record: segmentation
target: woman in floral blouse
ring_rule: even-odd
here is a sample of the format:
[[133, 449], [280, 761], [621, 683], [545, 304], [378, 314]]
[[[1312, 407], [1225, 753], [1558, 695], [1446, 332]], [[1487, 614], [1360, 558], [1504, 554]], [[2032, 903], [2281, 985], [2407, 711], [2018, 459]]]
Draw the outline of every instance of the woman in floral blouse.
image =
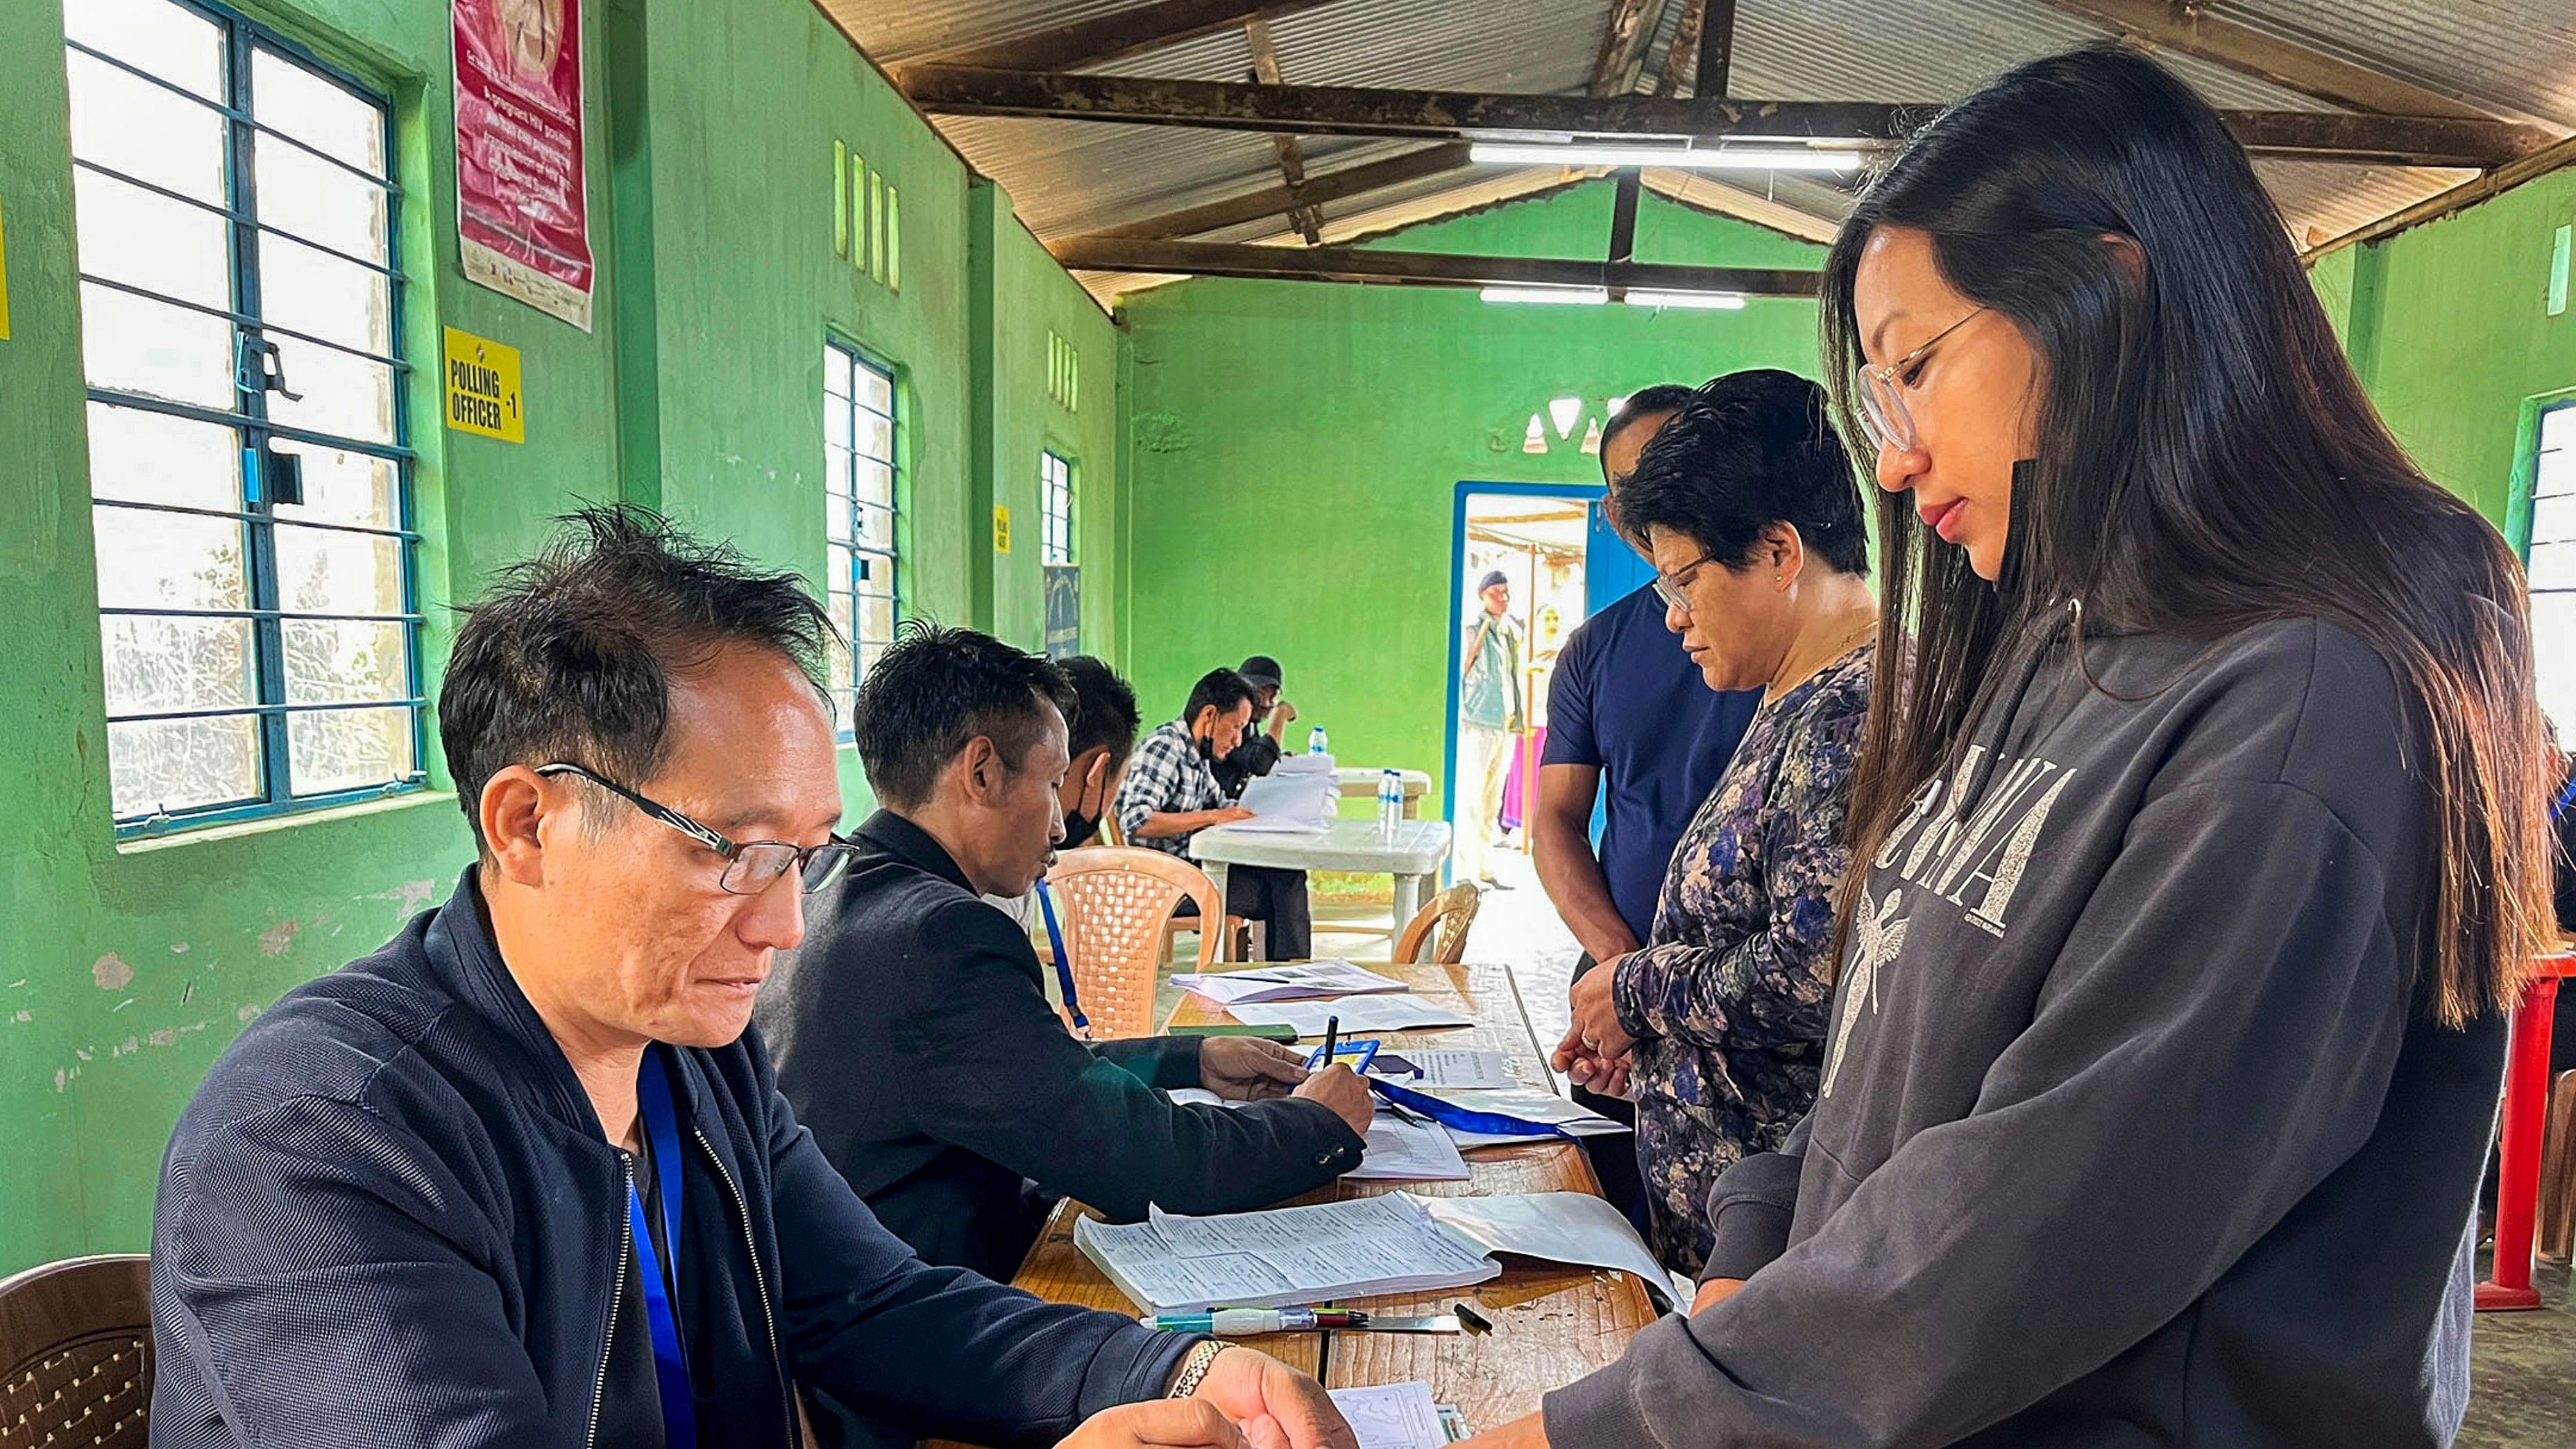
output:
[[1764, 699], [1728, 768], [1679, 841], [1657, 909], [1651, 942], [1572, 987], [1573, 1027], [1555, 1056], [1560, 1069], [1596, 1088], [1627, 1088], [1638, 1102], [1637, 1141], [1655, 1251], [1668, 1266], [1695, 1273], [1711, 1245], [1704, 1204], [1717, 1175], [1745, 1154], [1773, 1149], [1814, 1102], [1829, 1015], [1833, 894], [1848, 861], [1844, 830], [1851, 770], [1867, 705], [1876, 619], [1856, 480], [1815, 383], [1768, 369], [1713, 380], [1658, 433], [1612, 498], [1622, 528], [1652, 555], [1670, 627], [1713, 689], [1764, 688]]

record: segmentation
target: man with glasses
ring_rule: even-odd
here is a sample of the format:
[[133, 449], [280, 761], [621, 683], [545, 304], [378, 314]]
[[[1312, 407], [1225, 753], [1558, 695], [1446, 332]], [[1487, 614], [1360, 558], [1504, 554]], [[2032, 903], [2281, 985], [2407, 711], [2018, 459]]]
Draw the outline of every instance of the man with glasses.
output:
[[[882, 1221], [926, 1260], [1006, 1278], [1016, 1270], [1060, 1194], [1124, 1219], [1143, 1218], [1149, 1204], [1189, 1215], [1261, 1208], [1325, 1183], [1359, 1163], [1373, 1109], [1367, 1087], [1344, 1066], [1307, 1076], [1298, 1054], [1261, 1039], [1173, 1037], [1083, 1043], [1070, 1034], [1044, 993], [1047, 976], [1025, 932], [981, 897], [1024, 894], [1043, 871], [1062, 830], [1058, 788], [1069, 767], [1065, 715], [1076, 699], [1059, 666], [975, 631], [907, 623], [872, 667], [853, 709], [853, 739], [880, 808], [850, 835], [860, 854], [846, 875], [819, 895], [805, 944], [783, 954], [757, 1009], [782, 1091], [823, 1152]], [[1238, 1109], [1173, 1103], [1166, 1089], [1200, 1087], [1248, 1104]]]
[[374, 954], [290, 992], [222, 1054], [181, 1119], [164, 1162], [154, 1225], [155, 1438], [190, 1444], [795, 1444], [799, 1388], [866, 1405], [865, 1438], [900, 1443], [931, 1433], [987, 1442], [1235, 1444], [1233, 1422], [1275, 1419], [1297, 1443], [1353, 1444], [1314, 1382], [1268, 1359], [1031, 1298], [961, 1271], [925, 1266], [868, 1214], [779, 1097], [765, 1048], [745, 1027], [773, 954], [803, 939], [805, 894], [831, 884], [861, 852], [833, 835], [841, 809], [831, 711], [818, 682], [835, 632], [793, 575], [753, 572], [737, 554], [694, 544], [639, 510], [597, 509], [539, 558], [508, 570], [460, 626], [438, 703], [447, 762], [479, 854], [449, 899]]

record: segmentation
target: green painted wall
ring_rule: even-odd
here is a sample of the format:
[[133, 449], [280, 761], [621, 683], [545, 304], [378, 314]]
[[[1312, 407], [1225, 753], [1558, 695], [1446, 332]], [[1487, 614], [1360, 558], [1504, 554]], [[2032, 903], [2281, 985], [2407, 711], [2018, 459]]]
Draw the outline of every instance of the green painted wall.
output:
[[2516, 472], [2527, 464], [2529, 404], [2576, 387], [2576, 315], [2544, 315], [2553, 231], [2576, 220], [2576, 169], [2529, 182], [2448, 220], [2417, 227], [2376, 245], [2352, 249], [2339, 277], [2322, 265], [2315, 274], [2321, 296], [2345, 295], [2350, 315], [2343, 334], [2356, 368], [2392, 429], [2432, 477], [2464, 496], [2510, 533]]
[[[975, 240], [990, 258], [995, 315], [1007, 324], [996, 328], [990, 362], [992, 503], [1008, 508], [1012, 523], [1012, 552], [996, 557], [992, 619], [997, 635], [1032, 650], [1044, 642], [1040, 451], [1051, 449], [1074, 464], [1076, 504], [1075, 562], [1083, 571], [1082, 646], [1086, 652], [1107, 656], [1116, 617], [1114, 583], [1117, 576], [1117, 332], [1107, 315], [1051, 258], [1010, 211], [1008, 197], [987, 183], [978, 189], [991, 198], [985, 230]], [[1069, 344], [1077, 361], [1076, 406], [1069, 409], [1049, 393], [1049, 333]]]
[[[821, 346], [838, 335], [897, 368], [904, 421], [905, 595], [912, 608], [1036, 640], [1035, 437], [1059, 435], [1114, 498], [1114, 340], [1107, 320], [1011, 221], [981, 302], [968, 247], [973, 197], [963, 165], [804, 0], [689, 6], [602, 0], [587, 40], [592, 241], [600, 266], [596, 333], [587, 335], [462, 280], [456, 257], [446, 6], [427, 0], [257, 0], [242, 7], [397, 97], [413, 361], [424, 364], [413, 416], [435, 424], [435, 342], [446, 323], [523, 350], [529, 441], [520, 447], [415, 425], [432, 677], [444, 659], [444, 610], [543, 537], [549, 517], [578, 499], [637, 498], [781, 566], [822, 572]], [[0, 773], [0, 1118], [0, 1274], [56, 1256], [143, 1246], [161, 1142], [196, 1080], [238, 1028], [286, 988], [375, 947], [413, 910], [444, 897], [466, 859], [466, 835], [436, 767], [431, 792], [383, 804], [119, 847], [110, 830], [59, 7], [33, 3], [0, 34], [0, 191], [13, 336], [0, 343], [0, 427], [13, 463], [0, 477]], [[901, 189], [905, 260], [900, 293], [860, 276], [832, 251], [832, 141], [848, 142]], [[1029, 457], [1002, 481], [1027, 493], [1027, 539], [992, 577], [987, 491], [972, 471], [976, 357], [998, 358], [991, 427]], [[1089, 353], [1081, 420], [1052, 417], [1043, 379], [1049, 325]], [[1106, 536], [1088, 561], [1106, 599], [1118, 562]], [[853, 761], [843, 776], [854, 809], [868, 798]]]
[[[1814, 373], [1816, 321], [1812, 302], [1757, 299], [1741, 312], [1486, 305], [1471, 291], [1199, 279], [1130, 297], [1121, 397], [1129, 412], [1125, 467], [1130, 530], [1122, 652], [1149, 722], [1176, 715], [1196, 675], [1259, 650], [1281, 658], [1303, 724], [1323, 723], [1343, 758], [1441, 771], [1444, 744], [1453, 500], [1461, 480], [1599, 483], [1598, 461], [1552, 433], [1546, 455], [1521, 450], [1526, 420], [1554, 396], [1605, 400], [1660, 381], [1691, 381], [1755, 365]], [[1599, 258], [1608, 240], [1612, 190], [1606, 181], [1410, 230], [1377, 244], [1409, 250]], [[1640, 260], [1757, 266], [1816, 266], [1822, 249], [1757, 228], [1707, 216], [1648, 196], [1638, 218]]]

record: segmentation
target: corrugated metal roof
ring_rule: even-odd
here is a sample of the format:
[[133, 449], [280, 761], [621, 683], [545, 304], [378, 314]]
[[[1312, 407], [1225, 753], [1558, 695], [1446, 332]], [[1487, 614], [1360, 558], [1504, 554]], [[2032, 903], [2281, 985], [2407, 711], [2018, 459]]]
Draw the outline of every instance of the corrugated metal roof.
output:
[[2203, 5], [2209, 13], [2253, 25], [2500, 115], [2563, 127], [2576, 126], [2576, 5], [2563, 0], [2293, 0], [2228, 1]]
[[[2015, 64], [2102, 37], [2102, 28], [2035, 0], [1739, 0], [1731, 90], [1758, 99], [1947, 103]], [[1612, 0], [1338, 0], [1271, 21], [1282, 78], [1292, 83], [1545, 93], [1581, 91], [1607, 28]], [[2511, 118], [2576, 129], [2576, 2], [2560, 0], [2210, 0], [2208, 12], [2297, 40]], [[1043, 239], [1123, 224], [1278, 184], [1275, 150], [1258, 134], [1078, 122], [948, 117], [938, 124], [974, 165], [1005, 187], [1028, 226]], [[894, 65], [1035, 33], [1130, 7], [1141, 0], [821, 0], [877, 61]], [[2307, 245], [2342, 235], [2467, 179], [2463, 171], [2267, 161], [2257, 165], [2294, 238]], [[1324, 206], [1327, 239], [1442, 215], [1550, 184], [1563, 172], [1460, 172]], [[1659, 178], [1656, 189], [1796, 234], [1823, 235], [1848, 205], [1840, 191], [1806, 177]], [[1241, 79], [1251, 67], [1243, 33], [1225, 31], [1100, 66], [1102, 72], [1188, 79]], [[2217, 106], [2248, 109], [2321, 110], [2326, 104], [2215, 64], [2168, 52], [2159, 57]], [[1416, 142], [1306, 138], [1308, 173], [1319, 174], [1412, 148]], [[1686, 0], [1666, 0], [1637, 85], [1650, 90], [1665, 64]], [[1288, 235], [1283, 218], [1209, 234], [1213, 240], [1276, 240]]]

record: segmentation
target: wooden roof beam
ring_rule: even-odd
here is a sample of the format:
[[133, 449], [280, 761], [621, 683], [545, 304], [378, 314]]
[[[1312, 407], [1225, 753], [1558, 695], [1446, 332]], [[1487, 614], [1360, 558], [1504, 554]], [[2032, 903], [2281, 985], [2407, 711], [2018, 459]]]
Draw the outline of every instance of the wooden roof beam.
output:
[[2209, 13], [2197, 5], [2164, 0], [2045, 0], [2052, 8], [2103, 25], [2149, 45], [2190, 55], [2322, 101], [2383, 115], [2477, 119], [2490, 114], [2427, 88], [2345, 60], [2304, 44]]
[[1470, 164], [1466, 143], [1448, 143], [1309, 177], [1295, 190], [1281, 185], [1100, 230], [1095, 236], [1137, 239], [1170, 239], [1197, 235], [1281, 215], [1300, 202], [1312, 206], [1382, 190], [1450, 172]]
[[1698, 43], [1698, 59], [1694, 73], [1694, 96], [1701, 99], [1722, 99], [1730, 94], [1736, 10], [1736, 0], [1705, 0]]
[[1769, 297], [1813, 297], [1818, 275], [1810, 271], [1437, 254], [1330, 246], [1310, 248], [1081, 236], [1058, 239], [1048, 249], [1069, 270], [1453, 287], [1542, 286], [1726, 292]]
[[1156, 0], [1026, 36], [969, 49], [939, 54], [919, 63], [1035, 72], [1079, 70], [1245, 25], [1252, 20], [1278, 17], [1317, 7], [1327, 0]]
[[[1463, 138], [1496, 133], [1638, 138], [1853, 140], [1891, 145], [1931, 108], [1865, 103], [1502, 94], [1320, 86], [1278, 86], [1117, 76], [1063, 75], [917, 65], [903, 73], [906, 94], [925, 111], [944, 114], [1029, 117], [1323, 135]], [[2432, 166], [2494, 167], [2558, 139], [2542, 128], [2499, 120], [2312, 112], [2227, 111], [2221, 116], [2250, 153], [2294, 159]]]
[[1615, 0], [1608, 18], [1607, 27], [1586, 90], [1593, 96], [1624, 95], [1633, 89], [1647, 49], [1664, 11], [1664, 0]]

